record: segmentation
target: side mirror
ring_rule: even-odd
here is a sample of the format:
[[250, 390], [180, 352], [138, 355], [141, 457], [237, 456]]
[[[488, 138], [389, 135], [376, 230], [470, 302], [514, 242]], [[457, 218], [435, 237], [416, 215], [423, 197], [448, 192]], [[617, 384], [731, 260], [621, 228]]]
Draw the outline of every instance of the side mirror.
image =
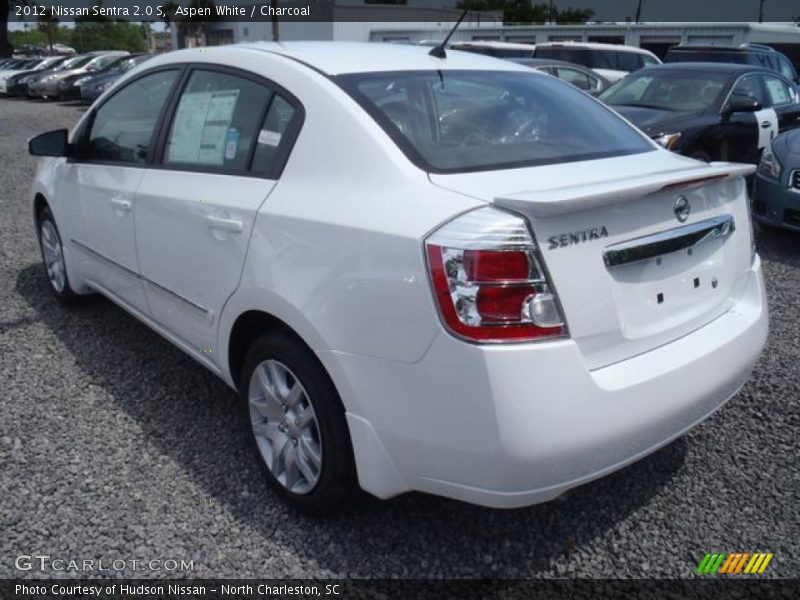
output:
[[58, 129], [41, 134], [30, 139], [28, 143], [28, 149], [30, 154], [34, 156], [39, 156], [62, 157], [67, 156], [70, 148], [68, 141], [68, 129]]
[[722, 114], [727, 117], [737, 113], [742, 113], [755, 112], [761, 110], [761, 106], [759, 102], [753, 99], [742, 99], [740, 100], [733, 100], [726, 105], [723, 109]]

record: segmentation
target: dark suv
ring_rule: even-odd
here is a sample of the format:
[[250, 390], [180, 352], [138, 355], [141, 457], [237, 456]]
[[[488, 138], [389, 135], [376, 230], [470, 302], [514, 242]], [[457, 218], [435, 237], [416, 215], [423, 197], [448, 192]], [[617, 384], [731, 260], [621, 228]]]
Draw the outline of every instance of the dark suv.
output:
[[739, 46], [705, 45], [680, 45], [670, 48], [664, 60], [665, 63], [680, 62], [720, 62], [755, 65], [777, 72], [794, 82], [800, 83], [800, 79], [792, 63], [785, 55], [769, 46], [757, 44], [744, 44]]

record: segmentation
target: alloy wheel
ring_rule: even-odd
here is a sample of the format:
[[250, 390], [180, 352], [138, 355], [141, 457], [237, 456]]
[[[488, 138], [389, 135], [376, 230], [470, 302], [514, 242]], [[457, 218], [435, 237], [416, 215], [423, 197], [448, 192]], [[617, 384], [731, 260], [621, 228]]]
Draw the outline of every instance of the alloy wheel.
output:
[[54, 225], [51, 220], [45, 219], [40, 226], [40, 235], [43, 257], [49, 280], [55, 291], [60, 293], [64, 291], [66, 284], [66, 269], [64, 260], [62, 244]]
[[322, 468], [322, 447], [319, 427], [314, 409], [304, 387], [288, 367], [277, 360], [270, 359], [262, 362], [256, 367], [251, 378], [248, 397], [250, 420], [259, 450], [268, 468], [277, 481], [292, 493], [303, 495], [311, 492], [319, 480]]

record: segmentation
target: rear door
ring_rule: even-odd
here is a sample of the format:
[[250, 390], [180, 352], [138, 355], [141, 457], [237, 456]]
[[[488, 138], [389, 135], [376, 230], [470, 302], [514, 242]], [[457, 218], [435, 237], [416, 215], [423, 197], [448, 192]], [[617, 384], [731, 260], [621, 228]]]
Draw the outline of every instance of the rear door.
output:
[[225, 302], [238, 285], [251, 232], [257, 211], [273, 189], [298, 127], [299, 105], [282, 92], [278, 93], [266, 82], [242, 72], [203, 66], [190, 71], [182, 92], [175, 100], [171, 125], [162, 134], [164, 141], [159, 164], [143, 176], [137, 196], [136, 229], [138, 256], [152, 317], [199, 352], [214, 360], [217, 319]]
[[778, 131], [782, 132], [800, 125], [800, 104], [797, 92], [789, 82], [775, 75], [765, 74], [761, 76], [769, 106], [776, 114], [777, 126], [772, 132], [774, 138]]

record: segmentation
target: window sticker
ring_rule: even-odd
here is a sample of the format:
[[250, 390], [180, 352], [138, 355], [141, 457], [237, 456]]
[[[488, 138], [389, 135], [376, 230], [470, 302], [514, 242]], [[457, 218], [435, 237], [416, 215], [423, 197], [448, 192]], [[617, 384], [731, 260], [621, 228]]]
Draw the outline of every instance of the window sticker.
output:
[[236, 158], [240, 136], [238, 130], [234, 128], [229, 128], [227, 133], [225, 145], [225, 150], [224, 154], [225, 160], [232, 160]]
[[259, 134], [258, 139], [258, 143], [261, 144], [276, 147], [278, 146], [281, 140], [282, 135], [278, 132], [269, 130], [264, 130], [262, 129]]
[[[168, 162], [189, 163], [196, 163], [208, 165], [222, 165], [228, 152], [230, 126], [240, 90], [226, 90], [210, 92], [188, 93], [182, 96], [176, 114], [168, 152]], [[238, 130], [235, 141], [232, 145], [234, 153], [238, 147]]]

